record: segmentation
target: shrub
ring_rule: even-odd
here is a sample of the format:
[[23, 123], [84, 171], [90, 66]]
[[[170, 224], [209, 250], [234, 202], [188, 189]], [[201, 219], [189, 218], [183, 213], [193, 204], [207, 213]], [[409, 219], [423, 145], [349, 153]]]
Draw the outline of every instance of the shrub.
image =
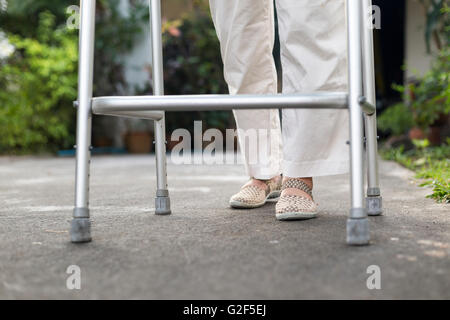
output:
[[413, 125], [413, 118], [411, 113], [408, 107], [403, 103], [399, 103], [390, 107], [378, 117], [378, 127], [383, 131], [388, 131], [392, 134], [396, 136], [406, 133]]
[[65, 28], [56, 28], [54, 15], [48, 12], [43, 12], [39, 16], [37, 39], [27, 38], [16, 35], [10, 35], [9, 40], [15, 48], [15, 53], [4, 62], [0, 69], [0, 152], [5, 153], [18, 152], [36, 152], [55, 148], [55, 146], [66, 146], [73, 145], [73, 137], [71, 128], [73, 128], [75, 111], [70, 107], [77, 95], [77, 45], [76, 36]]
[[450, 110], [450, 50], [448, 48], [440, 52], [439, 56], [435, 60], [433, 66], [430, 71], [420, 78], [417, 84], [411, 84], [409, 88], [412, 98], [410, 102], [411, 108], [414, 115], [414, 121], [417, 126], [425, 129], [436, 121], [441, 114], [449, 114]]
[[448, 115], [450, 112], [450, 49], [446, 48], [440, 52], [434, 61], [432, 68], [423, 76], [418, 78], [416, 82], [406, 85], [393, 85], [394, 88], [405, 95], [405, 102], [394, 105], [388, 108], [379, 118], [379, 128], [382, 130], [388, 130], [394, 134], [400, 134], [414, 126], [422, 129], [426, 129], [432, 125], [441, 115]]
[[[76, 100], [77, 88], [78, 30], [70, 30], [65, 26], [68, 18], [67, 7], [75, 2], [68, 0], [51, 1], [45, 0], [22, 0], [9, 3], [8, 11], [1, 16], [2, 28], [16, 49], [15, 53], [1, 64], [0, 75], [0, 153], [27, 153], [41, 151], [55, 151], [61, 148], [70, 148], [74, 145], [75, 125], [75, 111], [72, 107], [72, 101]], [[114, 95], [122, 92], [127, 88], [123, 74], [124, 54], [131, 50], [136, 39], [142, 31], [144, 21], [148, 21], [148, 6], [142, 1], [130, 1], [131, 10], [128, 16], [120, 13], [119, 0], [97, 0], [94, 95]], [[93, 130], [95, 135], [97, 122], [99, 117], [94, 117]]]
[[[405, 103], [404, 105], [398, 104], [391, 107], [384, 114], [380, 116], [380, 129], [384, 130], [388, 130], [395, 134], [403, 132], [408, 125], [426, 129], [430, 126], [442, 115], [448, 115], [450, 112], [450, 50], [448, 43], [450, 36], [450, 8], [447, 0], [439, 0], [435, 1], [427, 0], [419, 0], [424, 7], [426, 16], [425, 36], [428, 52], [431, 52], [431, 41], [434, 40], [436, 46], [439, 50], [439, 53], [435, 59], [431, 70], [424, 75], [417, 78], [417, 81], [406, 86], [400, 85], [394, 85], [393, 88], [402, 93], [407, 94]], [[413, 122], [409, 123], [409, 116], [401, 113], [411, 113]]]

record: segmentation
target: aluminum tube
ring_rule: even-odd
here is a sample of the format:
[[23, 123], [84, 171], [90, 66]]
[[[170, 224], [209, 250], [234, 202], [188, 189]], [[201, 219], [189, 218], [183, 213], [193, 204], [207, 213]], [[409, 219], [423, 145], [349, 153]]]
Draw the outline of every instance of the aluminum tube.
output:
[[[153, 92], [154, 96], [164, 96], [163, 66], [162, 30], [161, 23], [161, 5], [160, 0], [149, 0], [150, 19], [151, 29], [152, 59]], [[155, 139], [156, 167], [157, 175], [157, 190], [167, 190], [166, 149], [165, 124], [165, 117], [154, 123]]]
[[[368, 179], [368, 196], [380, 196], [379, 187], [378, 149], [377, 132], [376, 109], [375, 109], [374, 113], [365, 116], [366, 146], [368, 171], [367, 175]], [[364, 66], [363, 70], [364, 82], [364, 95], [369, 103], [374, 106], [376, 106], [376, 95], [375, 76], [374, 55], [373, 32], [373, 23], [371, 19], [365, 18], [363, 37], [363, 58]], [[372, 13], [372, 0], [363, 0], [363, 7], [365, 11]]]
[[179, 111], [204, 111], [223, 110], [246, 109], [299, 108], [313, 109], [316, 108], [339, 109], [346, 109], [348, 105], [347, 93], [315, 93], [313, 94], [277, 95], [202, 95], [162, 96], [113, 97], [98, 97], [93, 99], [92, 106], [94, 113], [100, 113], [120, 111], [148, 111], [152, 110]]
[[149, 0], [151, 32], [152, 56], [152, 65], [153, 87], [153, 94], [157, 96], [164, 95], [163, 68], [162, 38], [161, 15], [161, 9], [160, 0]]
[[153, 120], [157, 121], [163, 119], [164, 115], [165, 114], [161, 111], [114, 111], [97, 113], [93, 111], [94, 114], [123, 117], [134, 118], [142, 119]]
[[352, 209], [350, 218], [365, 218], [364, 191], [364, 173], [363, 156], [364, 152], [363, 143], [363, 122], [362, 109], [359, 103], [359, 99], [363, 95], [362, 78], [361, 40], [362, 14], [362, 4], [360, 0], [347, 0], [347, 7], [348, 31], [348, 51], [349, 85], [349, 102], [350, 124], [350, 142], [351, 182], [351, 201]]
[[89, 175], [91, 132], [92, 120], [91, 105], [93, 82], [94, 39], [95, 31], [95, 12], [96, 0], [81, 0], [80, 30], [79, 49], [79, 68], [78, 91], [78, 98], [79, 104], [77, 112], [76, 161], [75, 205], [76, 208], [88, 208], [89, 196]]

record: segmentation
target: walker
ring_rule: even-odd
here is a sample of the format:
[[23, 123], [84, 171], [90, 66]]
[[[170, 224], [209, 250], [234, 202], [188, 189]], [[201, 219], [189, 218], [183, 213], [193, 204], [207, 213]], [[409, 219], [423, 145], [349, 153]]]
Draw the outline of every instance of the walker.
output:
[[[347, 243], [351, 245], [368, 245], [370, 240], [368, 216], [382, 215], [382, 198], [380, 194], [377, 152], [376, 104], [373, 43], [373, 29], [366, 11], [372, 6], [372, 0], [347, 0], [348, 64], [349, 92], [335, 92], [282, 95], [194, 95], [164, 96], [161, 19], [161, 0], [149, 0], [152, 50], [153, 96], [133, 96], [93, 97], [93, 76], [96, 0], [81, 0], [80, 20], [78, 98], [75, 103], [77, 110], [75, 203], [70, 233], [72, 243], [91, 242], [91, 228], [89, 206], [89, 172], [91, 151], [91, 123], [93, 114], [140, 118], [154, 120], [157, 187], [155, 202], [155, 215], [171, 215], [170, 201], [167, 183], [166, 158], [165, 111], [203, 111], [245, 109], [301, 108], [318, 109], [348, 109], [350, 114], [350, 167], [351, 207], [347, 223]], [[364, 191], [364, 158], [367, 154], [367, 197]]]

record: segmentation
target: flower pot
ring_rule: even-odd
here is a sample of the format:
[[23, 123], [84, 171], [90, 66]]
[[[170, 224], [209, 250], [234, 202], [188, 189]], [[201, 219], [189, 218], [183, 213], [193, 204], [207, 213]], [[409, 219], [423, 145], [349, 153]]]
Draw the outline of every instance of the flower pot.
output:
[[409, 134], [409, 138], [412, 140], [422, 140], [426, 138], [426, 134], [425, 133], [422, 129], [416, 127], [411, 129], [410, 128]]
[[107, 137], [101, 136], [95, 138], [93, 145], [94, 146], [98, 148], [109, 147], [111, 147], [113, 143], [111, 139]]
[[128, 132], [125, 137], [126, 147], [129, 153], [137, 154], [150, 153], [152, 150], [152, 135], [148, 132]]

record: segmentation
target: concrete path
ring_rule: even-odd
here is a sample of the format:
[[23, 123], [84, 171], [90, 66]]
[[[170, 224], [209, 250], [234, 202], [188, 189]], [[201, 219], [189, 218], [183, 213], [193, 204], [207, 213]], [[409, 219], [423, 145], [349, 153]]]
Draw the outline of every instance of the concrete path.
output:
[[[169, 180], [174, 215], [164, 217], [152, 215], [155, 188], [154, 159], [149, 156], [133, 156], [113, 157], [93, 157], [91, 175], [91, 199], [94, 242], [78, 246], [68, 242], [68, 230], [73, 201], [74, 175], [74, 159], [42, 158], [0, 158], [0, 298], [71, 298], [229, 299], [326, 299], [423, 298], [450, 299], [450, 211], [448, 205], [438, 204], [424, 197], [430, 190], [419, 188], [412, 180], [413, 174], [394, 163], [386, 162], [381, 163], [385, 216], [371, 218], [372, 244], [367, 247], [348, 247], [345, 243], [345, 227], [349, 201], [347, 175], [316, 179], [316, 196], [322, 212], [318, 219], [300, 222], [276, 222], [273, 203], [256, 210], [232, 210], [227, 207], [228, 198], [245, 180], [242, 166], [169, 166]], [[66, 270], [71, 264], [81, 267], [81, 290], [67, 290], [66, 285]], [[378, 265], [381, 271], [381, 290], [369, 290], [366, 285], [367, 267]]]

